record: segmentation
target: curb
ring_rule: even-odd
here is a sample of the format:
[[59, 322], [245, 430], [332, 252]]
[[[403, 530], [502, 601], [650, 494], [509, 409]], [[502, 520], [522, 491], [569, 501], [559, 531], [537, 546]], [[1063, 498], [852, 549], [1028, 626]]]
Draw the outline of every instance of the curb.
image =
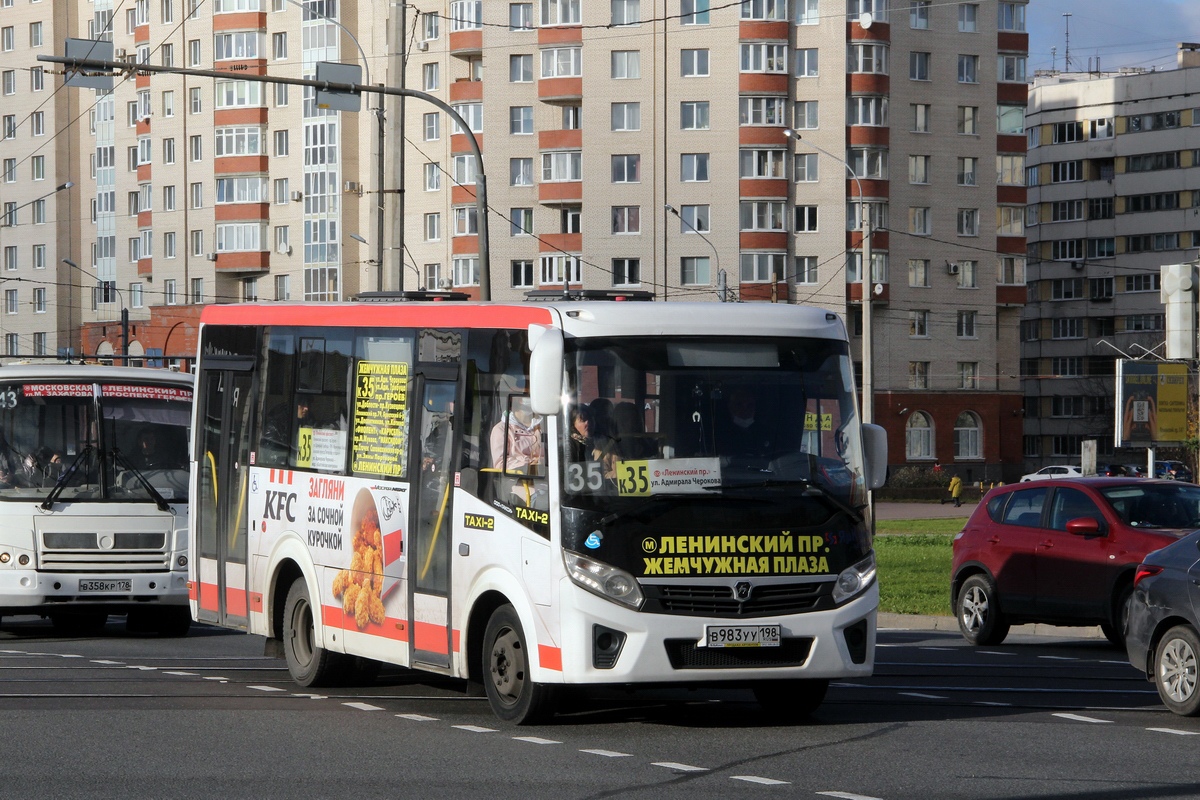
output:
[[[877, 629], [882, 630], [915, 630], [959, 632], [957, 620], [950, 616], [914, 615], [887, 613], [880, 612], [877, 618]], [[1015, 625], [1011, 629], [1011, 633], [1062, 638], [1079, 638], [1107, 640], [1098, 626], [1077, 627], [1059, 626], [1038, 623], [1034, 624]]]

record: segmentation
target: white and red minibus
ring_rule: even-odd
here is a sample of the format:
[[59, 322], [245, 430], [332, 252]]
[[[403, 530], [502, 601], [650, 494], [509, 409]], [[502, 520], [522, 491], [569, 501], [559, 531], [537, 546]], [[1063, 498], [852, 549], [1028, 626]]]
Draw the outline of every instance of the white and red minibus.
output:
[[506, 305], [457, 302], [213, 305], [202, 311], [194, 423], [190, 591], [194, 619], [265, 635], [285, 657], [294, 680], [306, 686], [364, 679], [383, 661], [481, 683], [497, 716], [521, 724], [553, 712], [556, 692], [571, 685], [744, 684], [772, 711], [805, 715], [822, 701], [829, 680], [871, 674], [878, 600], [868, 493], [883, 483], [887, 451], [882, 428], [860, 423], [845, 325], [835, 313], [791, 305], [565, 301]]

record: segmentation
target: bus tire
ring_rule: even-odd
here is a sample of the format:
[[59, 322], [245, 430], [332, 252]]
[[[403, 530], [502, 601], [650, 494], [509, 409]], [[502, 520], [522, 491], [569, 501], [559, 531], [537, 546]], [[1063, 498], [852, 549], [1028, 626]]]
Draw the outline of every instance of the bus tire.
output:
[[492, 712], [502, 720], [520, 725], [534, 724], [550, 715], [554, 688], [531, 680], [528, 647], [518, 615], [510, 604], [499, 606], [492, 614], [485, 629], [482, 670], [485, 689]]
[[765, 681], [755, 684], [753, 690], [755, 697], [764, 713], [770, 718], [781, 721], [804, 721], [824, 702], [829, 683], [828, 679], [794, 679], [789, 680]]
[[301, 577], [291, 584], [286, 597], [283, 621], [283, 648], [289, 672], [296, 683], [304, 687], [333, 685], [337, 680], [341, 661], [338, 656], [315, 644], [315, 632], [314, 611], [309, 596], [306, 583]]
[[50, 620], [57, 633], [68, 636], [96, 636], [102, 633], [107, 623], [108, 614], [101, 610], [87, 609], [57, 612], [50, 615]]

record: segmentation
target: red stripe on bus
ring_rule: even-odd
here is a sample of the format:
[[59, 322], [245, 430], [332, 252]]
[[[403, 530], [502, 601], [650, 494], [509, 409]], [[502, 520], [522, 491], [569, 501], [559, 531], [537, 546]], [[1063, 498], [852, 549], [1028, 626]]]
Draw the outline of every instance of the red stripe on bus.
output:
[[426, 652], [449, 655], [447, 629], [444, 625], [417, 621], [414, 625], [414, 648]]
[[549, 670], [562, 671], [562, 653], [561, 648], [538, 644], [538, 648], [539, 660], [542, 667]]
[[261, 613], [264, 609], [264, 595], [260, 592], [250, 592], [250, 604], [253, 611]]
[[199, 592], [197, 583], [188, 580], [187, 584], [189, 600], [191, 601], [195, 601], [199, 599]]
[[366, 634], [404, 643], [409, 641], [406, 621], [388, 617], [382, 624], [370, 623], [363, 629], [359, 629], [353, 617], [347, 618], [341, 606], [327, 606], [322, 606], [322, 622], [328, 628], [334, 628], [360, 631]]
[[245, 589], [234, 589], [226, 588], [225, 600], [226, 613], [234, 616], [243, 617], [247, 617], [247, 594]]
[[452, 629], [451, 634], [451, 645], [452, 651], [456, 653], [460, 652], [460, 631], [456, 629]]
[[216, 584], [202, 583], [198, 583], [198, 600], [200, 608], [214, 612], [219, 612], [219, 591]]
[[487, 328], [522, 328], [530, 324], [552, 324], [552, 313], [546, 307], [455, 303], [348, 303], [323, 305], [319, 304], [290, 305], [216, 304], [204, 307], [201, 317], [202, 324], [239, 325], [285, 325], [333, 327], [367, 326], [396, 327]]

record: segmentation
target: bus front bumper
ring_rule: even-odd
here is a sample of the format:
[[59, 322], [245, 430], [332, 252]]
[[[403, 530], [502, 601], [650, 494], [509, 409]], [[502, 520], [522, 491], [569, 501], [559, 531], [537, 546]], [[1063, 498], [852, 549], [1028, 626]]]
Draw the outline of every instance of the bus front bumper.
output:
[[75, 605], [102, 606], [113, 608], [140, 606], [149, 604], [186, 606], [188, 601], [186, 569], [167, 572], [146, 573], [142, 572], [90, 574], [42, 572], [29, 569], [0, 569], [0, 610], [11, 614], [21, 609]]
[[[858, 596], [837, 608], [813, 612], [738, 620], [640, 612], [614, 604], [564, 581], [562, 588], [562, 681], [571, 684], [695, 683], [803, 679], [837, 679], [869, 676], [873, 671], [879, 591], [877, 581]], [[707, 625], [780, 625], [785, 646], [778, 648], [708, 648], [702, 646]], [[615, 654], [602, 646], [623, 637]], [[543, 671], [543, 679], [554, 683], [554, 673]], [[608, 630], [616, 633], [607, 639], [601, 638]]]

